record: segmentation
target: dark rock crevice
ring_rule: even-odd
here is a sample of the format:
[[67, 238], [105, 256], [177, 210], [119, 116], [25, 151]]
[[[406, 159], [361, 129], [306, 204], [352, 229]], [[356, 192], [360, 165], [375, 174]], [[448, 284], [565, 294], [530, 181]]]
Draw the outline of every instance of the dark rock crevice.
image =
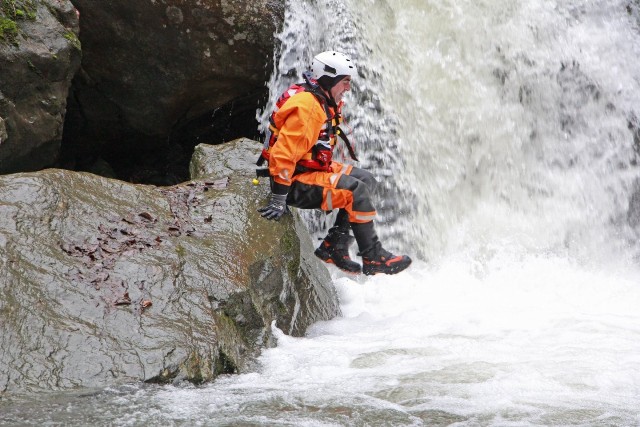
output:
[[196, 145], [203, 143], [215, 145], [240, 138], [260, 139], [255, 111], [264, 104], [268, 92], [266, 87], [252, 90], [194, 119], [188, 120], [187, 113], [180, 117], [166, 135], [147, 135], [127, 126], [116, 106], [98, 93], [90, 94], [100, 98], [104, 118], [109, 115], [113, 118], [111, 124], [98, 126], [91, 122], [84, 110], [82, 97], [90, 95], [76, 88], [77, 83], [74, 79], [67, 103], [67, 112], [64, 126], [59, 167], [76, 171], [85, 171], [130, 182], [166, 186], [189, 180], [189, 163]]
[[123, 0], [96, 3], [92, 0], [70, 0], [79, 12], [79, 35], [83, 53], [81, 68], [72, 82], [62, 141], [60, 166], [71, 170], [87, 171], [136, 183], [171, 185], [188, 180], [188, 165], [195, 146], [200, 143], [217, 144], [243, 137], [257, 139], [256, 110], [263, 104], [267, 94], [266, 83], [273, 59], [274, 35], [285, 15], [282, 0], [261, 0], [221, 2], [206, 0], [165, 0], [161, 2], [134, 2]]
[[[284, 18], [284, 0], [231, 0], [223, 2], [211, 0], [166, 0], [149, 2], [76, 0], [15, 0], [16, 4], [33, 6], [28, 20], [12, 15], [15, 32], [10, 39], [0, 39], [0, 173], [31, 171], [53, 166], [76, 171], [86, 171], [131, 182], [170, 186], [188, 179], [188, 164], [197, 143], [217, 144], [241, 137], [257, 138], [256, 110], [263, 105], [267, 95], [265, 84], [272, 66], [276, 33]], [[3, 20], [8, 12], [2, 9], [0, 15]]]

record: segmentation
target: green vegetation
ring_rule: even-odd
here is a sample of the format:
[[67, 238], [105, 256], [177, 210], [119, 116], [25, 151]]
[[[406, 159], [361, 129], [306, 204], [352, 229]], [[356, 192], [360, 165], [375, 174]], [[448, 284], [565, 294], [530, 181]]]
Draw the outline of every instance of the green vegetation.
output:
[[18, 33], [18, 29], [16, 23], [13, 21], [4, 17], [0, 16], [0, 40], [13, 41]]
[[63, 34], [64, 38], [68, 40], [73, 47], [78, 50], [81, 50], [81, 43], [79, 39], [76, 34], [70, 31], [68, 31]]
[[233, 374], [239, 372], [236, 366], [231, 359], [227, 355], [224, 351], [220, 350], [219, 355], [215, 363], [215, 372], [217, 375], [228, 374]]
[[177, 254], [180, 258], [184, 258], [186, 254], [186, 251], [184, 247], [178, 244], [175, 250]]
[[27, 64], [30, 70], [42, 77], [43, 75], [42, 71], [35, 66], [31, 60], [27, 60]]
[[299, 269], [300, 265], [299, 256], [300, 252], [299, 241], [297, 236], [294, 231], [289, 231], [283, 235], [280, 242], [280, 247], [284, 255], [285, 253], [285, 261], [290, 255], [291, 259], [287, 261], [287, 270], [291, 278], [295, 278], [298, 274]]
[[0, 0], [0, 41], [4, 41], [16, 44], [16, 39], [19, 33], [19, 29], [17, 23], [18, 20], [35, 20], [37, 15], [37, 5], [35, 0]]
[[35, 0], [0, 0], [0, 14], [6, 18], [14, 21], [18, 19], [25, 19], [34, 20], [36, 19], [37, 5]]

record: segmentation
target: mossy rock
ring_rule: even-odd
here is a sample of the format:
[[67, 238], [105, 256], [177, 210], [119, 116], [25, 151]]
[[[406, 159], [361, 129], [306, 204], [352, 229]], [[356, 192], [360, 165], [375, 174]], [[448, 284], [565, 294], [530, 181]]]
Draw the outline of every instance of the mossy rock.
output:
[[[51, 169], [40, 172], [0, 176], [0, 339], [0, 388], [4, 393], [106, 386], [139, 381], [165, 382], [183, 379], [198, 383], [214, 379], [219, 373], [244, 372], [264, 347], [274, 344], [273, 325], [290, 335], [302, 336], [310, 324], [339, 315], [338, 300], [327, 270], [314, 256], [310, 236], [296, 212], [278, 223], [262, 219], [256, 210], [265, 202], [269, 191], [265, 183], [256, 187], [251, 181], [252, 168], [247, 166], [259, 147], [254, 141], [239, 140], [222, 147], [198, 145], [195, 169], [212, 173], [194, 176], [195, 180], [172, 187], [156, 187], [131, 184], [90, 174]], [[209, 171], [209, 166], [219, 163], [236, 166], [222, 171]]]

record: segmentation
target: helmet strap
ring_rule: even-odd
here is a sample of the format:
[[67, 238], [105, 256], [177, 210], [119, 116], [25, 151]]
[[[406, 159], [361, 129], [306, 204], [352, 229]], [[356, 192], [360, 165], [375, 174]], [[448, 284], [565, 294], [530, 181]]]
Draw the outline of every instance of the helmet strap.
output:
[[317, 96], [319, 96], [326, 100], [330, 107], [337, 109], [337, 104], [330, 91], [325, 89], [319, 84], [317, 80], [313, 79], [310, 71], [307, 71], [302, 74], [306, 84], [310, 87], [311, 91]]

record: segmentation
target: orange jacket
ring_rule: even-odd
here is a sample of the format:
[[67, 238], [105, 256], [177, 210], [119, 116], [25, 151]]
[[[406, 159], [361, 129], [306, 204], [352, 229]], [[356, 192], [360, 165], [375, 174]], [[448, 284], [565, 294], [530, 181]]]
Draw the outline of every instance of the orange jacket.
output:
[[[309, 155], [317, 142], [320, 134], [327, 122], [327, 116], [322, 106], [315, 96], [309, 92], [301, 92], [294, 95], [286, 101], [274, 115], [275, 127], [279, 129], [277, 142], [269, 151], [269, 171], [275, 182], [282, 185], [290, 186], [298, 162]], [[335, 113], [331, 109], [332, 116]]]

